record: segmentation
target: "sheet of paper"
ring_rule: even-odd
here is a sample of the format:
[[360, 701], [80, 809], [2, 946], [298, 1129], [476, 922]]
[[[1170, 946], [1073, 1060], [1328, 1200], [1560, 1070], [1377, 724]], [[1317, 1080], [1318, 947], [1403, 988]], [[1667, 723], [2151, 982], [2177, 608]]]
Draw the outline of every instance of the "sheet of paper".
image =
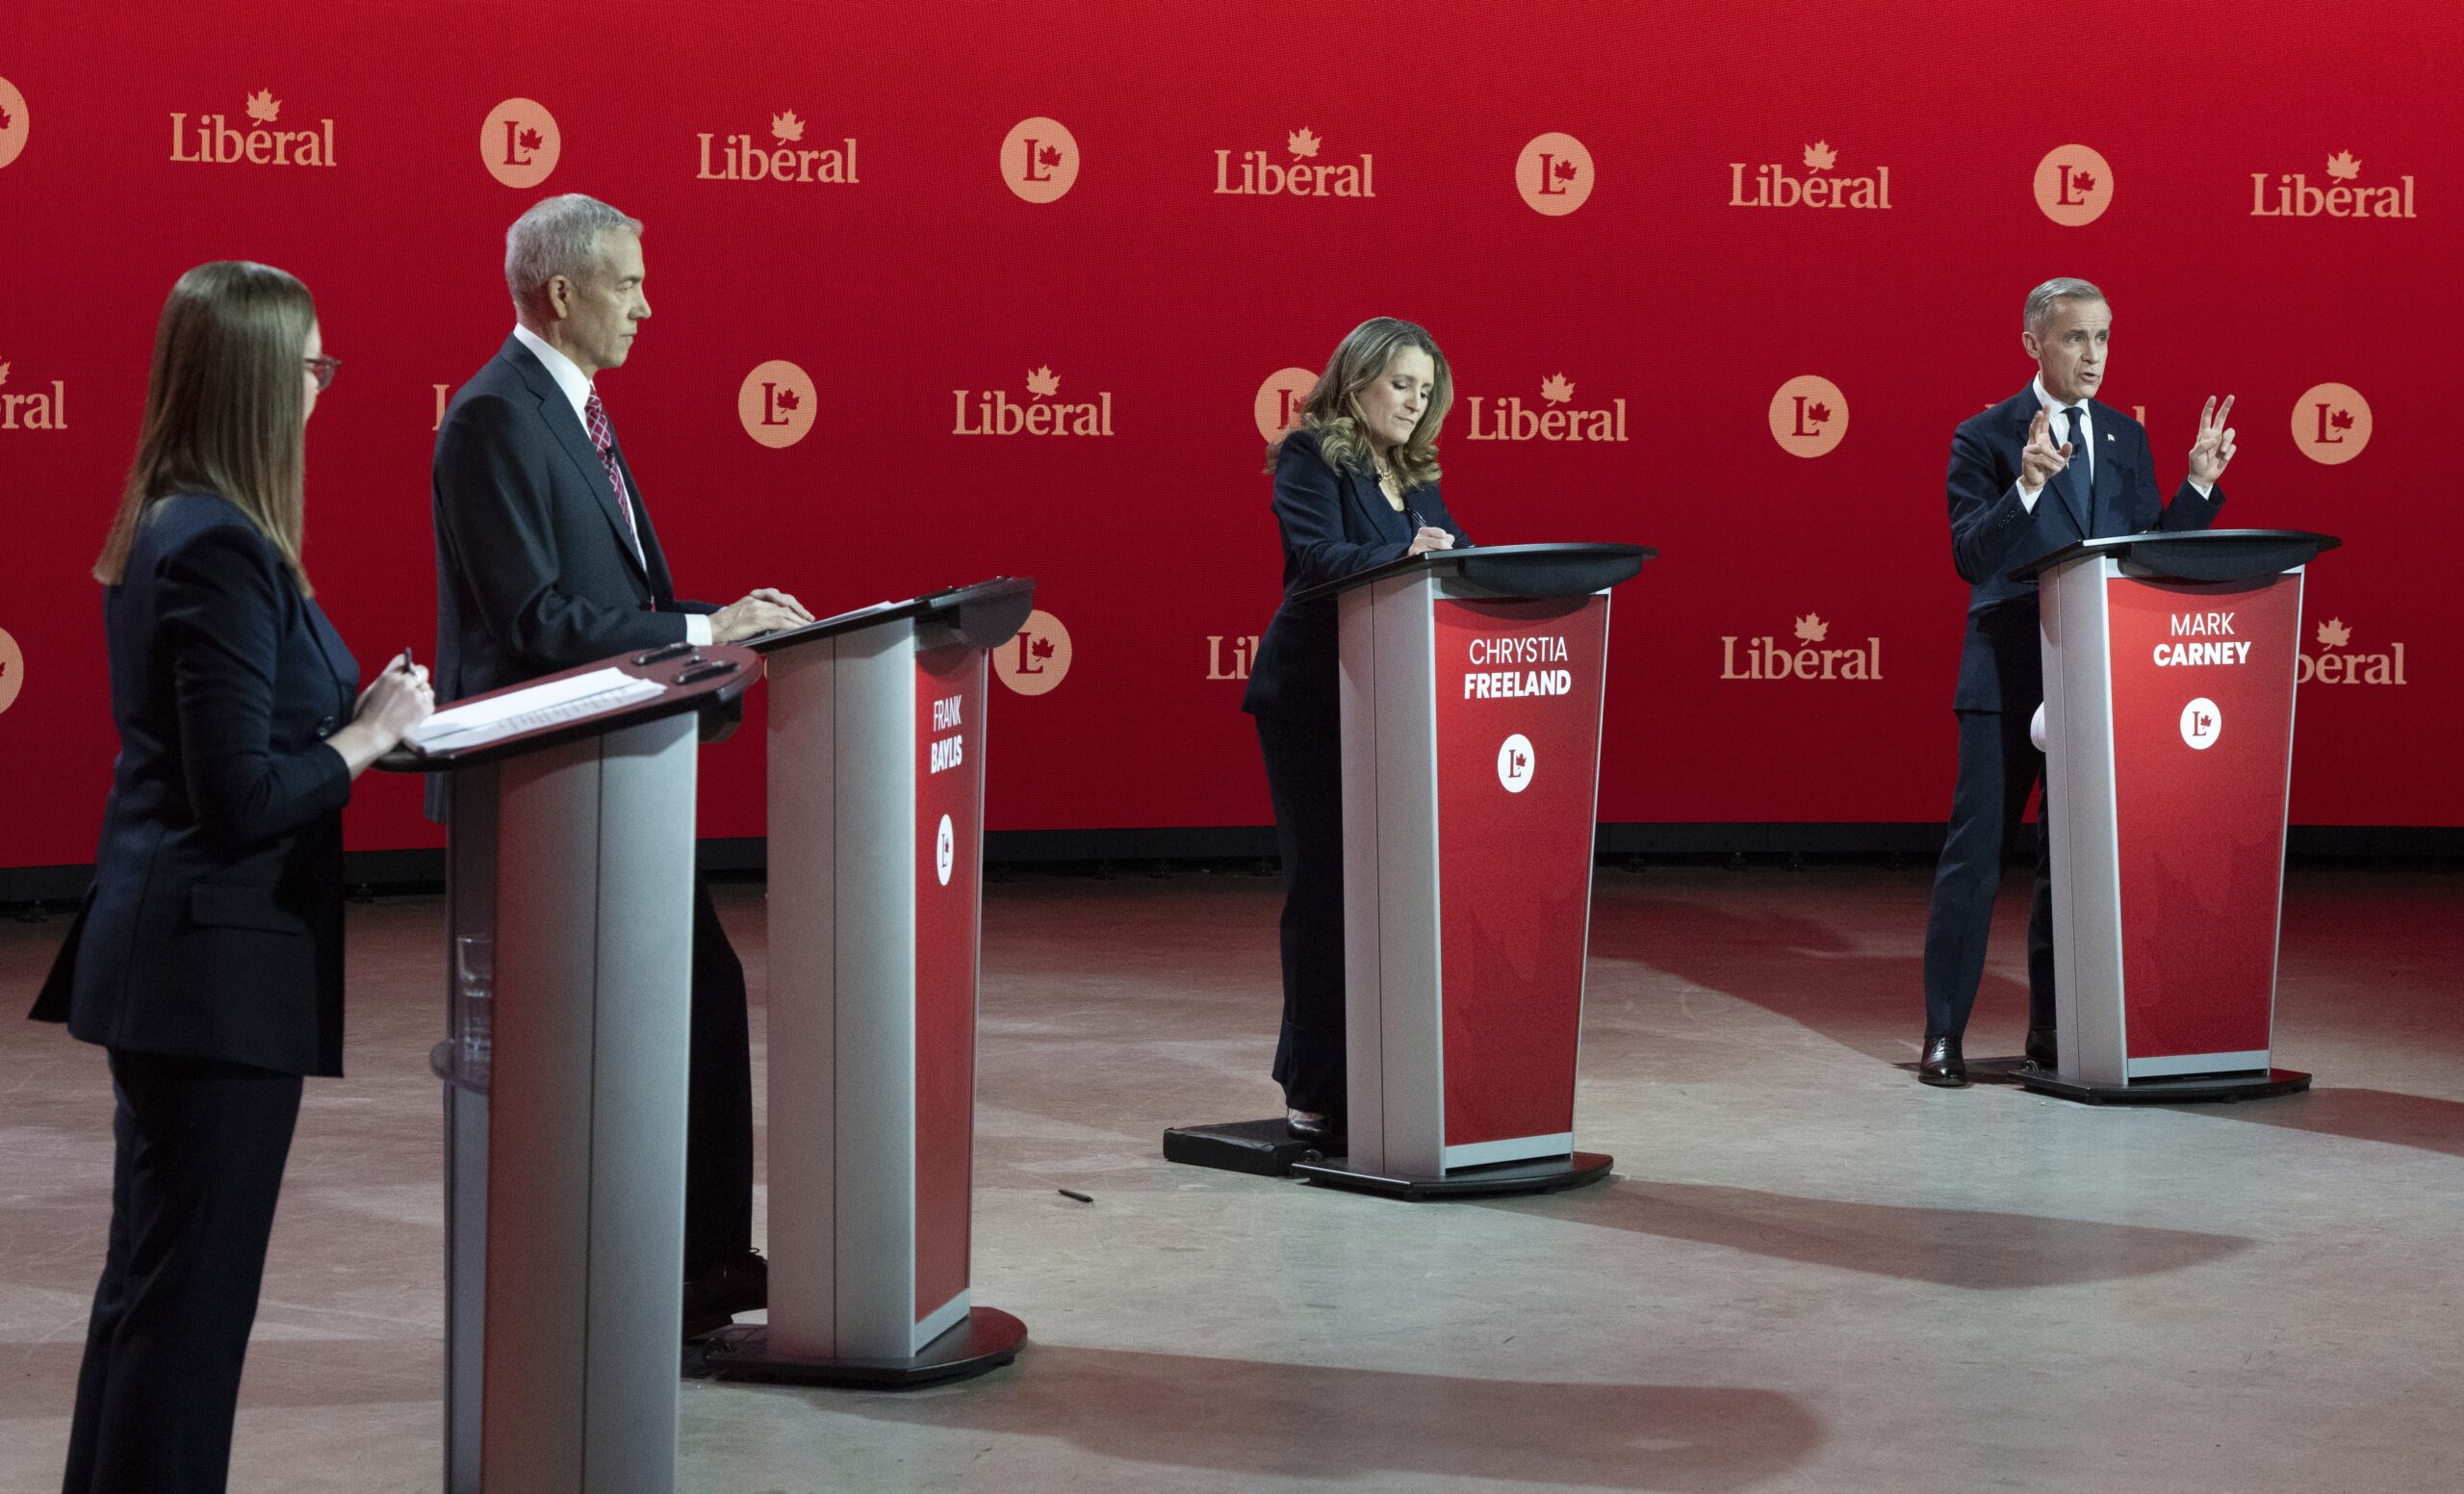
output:
[[564, 720], [577, 719], [661, 694], [664, 687], [655, 682], [633, 677], [617, 668], [609, 667], [505, 693], [436, 712], [407, 734], [408, 744], [420, 751], [457, 750], [518, 734]]

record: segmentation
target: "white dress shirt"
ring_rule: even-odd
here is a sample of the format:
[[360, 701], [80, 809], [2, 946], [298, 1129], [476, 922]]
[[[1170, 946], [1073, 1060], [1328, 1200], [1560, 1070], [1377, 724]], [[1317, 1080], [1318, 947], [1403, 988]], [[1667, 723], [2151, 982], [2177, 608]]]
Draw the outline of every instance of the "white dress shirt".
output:
[[[2049, 438], [2057, 449], [2066, 441], [2073, 443], [2073, 461], [2078, 460], [2084, 455], [2088, 463], [2088, 487], [2092, 490], [2095, 466], [2095, 447], [2093, 443], [2092, 407], [2087, 399], [2080, 400], [2080, 429], [2075, 436], [2069, 431], [2070, 421], [2066, 407], [2054, 399], [2047, 391], [2040, 375], [2032, 381], [2031, 390], [2049, 418]], [[2015, 488], [2023, 506], [2031, 514], [2041, 490], [2026, 486], [2024, 474]], [[2192, 477], [2188, 481], [2203, 501], [2212, 495], [2213, 486]]]
[[[535, 355], [569, 400], [577, 420], [587, 437], [589, 427], [586, 407], [593, 391], [593, 383], [568, 356], [518, 322], [513, 335]], [[711, 620], [705, 614], [685, 613], [688, 642], [698, 647], [713, 642]], [[647, 573], [647, 561], [637, 534], [632, 536], [637, 559]]]

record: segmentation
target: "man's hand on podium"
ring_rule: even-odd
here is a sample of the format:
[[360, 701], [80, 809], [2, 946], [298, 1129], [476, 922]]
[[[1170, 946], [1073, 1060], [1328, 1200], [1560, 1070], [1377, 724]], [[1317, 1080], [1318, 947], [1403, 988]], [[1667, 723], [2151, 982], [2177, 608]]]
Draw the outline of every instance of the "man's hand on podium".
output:
[[815, 619], [793, 596], [772, 588], [757, 588], [742, 599], [718, 610], [711, 618], [712, 641], [722, 644], [808, 624]]
[[2053, 477], [2066, 470], [2073, 451], [2072, 443], [2065, 442], [2057, 449], [2050, 439], [2050, 413], [2040, 407], [2031, 423], [2027, 441], [2021, 455], [2022, 469], [2018, 482], [2024, 494], [2032, 495], [2041, 490]]
[[2234, 431], [2226, 425], [2235, 397], [2224, 397], [2220, 411], [2215, 397], [2210, 397], [2202, 412], [2197, 436], [2189, 457], [2189, 477], [2206, 490], [2218, 483], [2235, 453]]

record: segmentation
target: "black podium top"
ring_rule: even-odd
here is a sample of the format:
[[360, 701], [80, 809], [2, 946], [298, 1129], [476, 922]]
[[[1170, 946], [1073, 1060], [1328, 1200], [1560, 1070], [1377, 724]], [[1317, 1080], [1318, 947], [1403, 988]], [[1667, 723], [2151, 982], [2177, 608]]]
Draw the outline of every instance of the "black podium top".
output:
[[2246, 580], [2286, 572], [2341, 544], [2340, 538], [2308, 531], [2282, 529], [2211, 529], [2183, 531], [2156, 531], [2086, 540], [2058, 550], [2011, 572], [2015, 579], [2037, 577], [2069, 561], [2106, 554], [2162, 578], [2197, 581], [2223, 581]]
[[678, 646], [619, 656], [448, 704], [446, 710], [504, 698], [608, 669], [660, 686], [658, 693], [594, 709], [587, 696], [507, 719], [517, 728], [504, 734], [501, 724], [470, 746], [456, 748], [450, 735], [422, 746], [401, 745], [381, 757], [373, 766], [389, 771], [418, 773], [444, 772], [506, 759], [579, 738], [680, 713], [710, 709], [737, 703], [762, 672], [758, 657], [739, 645]]
[[1553, 544], [1543, 543], [1431, 551], [1366, 570], [1292, 595], [1294, 604], [1330, 598], [1361, 586], [1418, 571], [1459, 575], [1464, 580], [1507, 597], [1532, 599], [1586, 595], [1629, 580], [1659, 552], [1653, 548], [1621, 544]]
[[925, 594], [903, 602], [886, 602], [821, 619], [795, 629], [785, 630], [744, 640], [742, 646], [762, 654], [899, 619], [913, 618], [952, 627], [971, 647], [994, 648], [1016, 634], [1033, 611], [1035, 578], [997, 577], [987, 580]]

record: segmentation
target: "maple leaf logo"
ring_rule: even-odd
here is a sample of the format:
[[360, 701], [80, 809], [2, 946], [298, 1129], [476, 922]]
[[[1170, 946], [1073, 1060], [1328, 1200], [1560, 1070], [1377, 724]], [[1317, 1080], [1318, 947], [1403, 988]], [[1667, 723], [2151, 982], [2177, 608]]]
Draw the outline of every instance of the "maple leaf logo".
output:
[[519, 142], [520, 148], [526, 150], [536, 150], [543, 145], [543, 138], [536, 129], [526, 127], [521, 133]]
[[1808, 422], [1813, 425], [1819, 425], [1831, 419], [1831, 413], [1825, 403], [1817, 401], [1807, 406], [1805, 411]]
[[270, 124], [278, 118], [281, 106], [280, 101], [273, 98], [269, 90], [261, 89], [246, 99], [245, 108], [248, 116], [257, 122]]
[[1026, 379], [1026, 388], [1031, 395], [1038, 398], [1047, 397], [1056, 394], [1059, 386], [1058, 376], [1045, 365], [1028, 373]]
[[1835, 164], [1836, 151], [1822, 140], [1803, 149], [1803, 165], [1809, 168], [1816, 170], [1828, 170]]
[[799, 118], [791, 109], [773, 116], [771, 121], [771, 130], [776, 140], [783, 142], [796, 142], [802, 140], [805, 130], [805, 121]]
[[1057, 146], [1043, 145], [1037, 154], [1040, 164], [1047, 167], [1057, 167], [1062, 164], [1063, 153]]
[[2328, 416], [2331, 428], [2342, 430], [2351, 428], [2354, 424], [2354, 417], [2350, 411], [2337, 408]]
[[2317, 641], [2323, 646], [2332, 648], [2345, 646], [2349, 640], [2349, 629], [2338, 618], [2332, 618], [2320, 624], [2316, 631]]
[[4, 109], [0, 109], [0, 132], [7, 132], [12, 126], [13, 121], [9, 113]]
[[2325, 167], [2326, 174], [2335, 180], [2348, 181], [2355, 179], [2360, 171], [2361, 163], [2348, 150], [2340, 152], [2328, 159]]
[[1552, 174], [1558, 183], [1568, 182], [1574, 179], [1578, 173], [1578, 168], [1574, 162], [1564, 160], [1554, 160], [1552, 166]]
[[1545, 377], [1541, 386], [1541, 397], [1545, 401], [1553, 403], [1565, 403], [1571, 399], [1574, 387], [1561, 373]]
[[2082, 172], [2073, 172], [2069, 179], [2073, 188], [2082, 193], [2092, 193], [2096, 190], [2097, 180], [2093, 173]]
[[1029, 648], [1032, 657], [1039, 659], [1048, 659], [1054, 657], [1055, 649], [1050, 639], [1045, 637], [1036, 637], [1030, 640]]
[[800, 396], [792, 389], [779, 389], [775, 395], [775, 401], [778, 408], [783, 411], [794, 411], [800, 407]]
[[1322, 142], [1307, 126], [1289, 133], [1287, 137], [1287, 144], [1290, 152], [1294, 157], [1302, 159], [1313, 158], [1319, 153]]
[[1794, 634], [1800, 640], [1807, 643], [1821, 643], [1827, 638], [1829, 624], [1811, 612], [1794, 621]]

